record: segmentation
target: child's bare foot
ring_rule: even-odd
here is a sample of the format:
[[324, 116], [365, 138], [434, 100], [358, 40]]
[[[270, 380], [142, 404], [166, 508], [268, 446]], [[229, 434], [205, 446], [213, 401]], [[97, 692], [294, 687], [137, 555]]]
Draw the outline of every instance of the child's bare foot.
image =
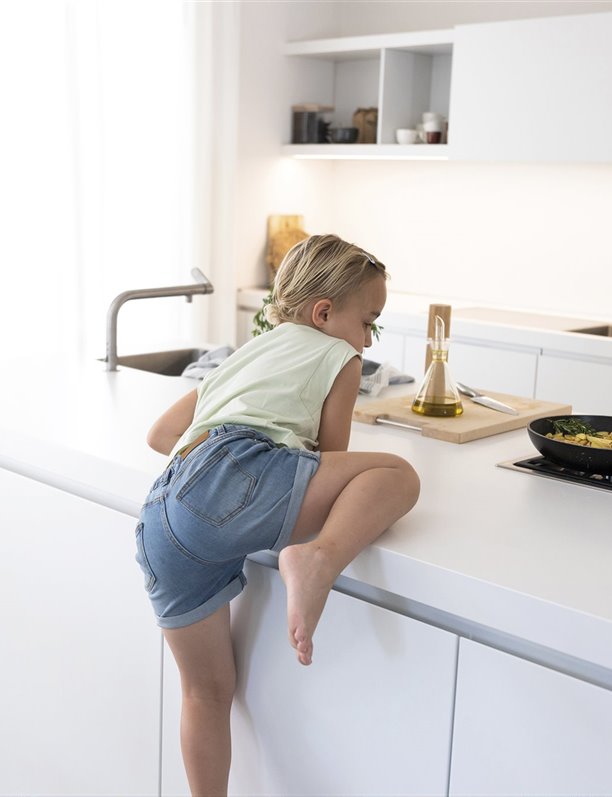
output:
[[287, 590], [287, 609], [289, 641], [296, 650], [298, 660], [305, 665], [311, 664], [313, 647], [312, 638], [334, 580], [328, 572], [327, 560], [323, 553], [314, 543], [287, 546], [279, 553], [279, 569]]

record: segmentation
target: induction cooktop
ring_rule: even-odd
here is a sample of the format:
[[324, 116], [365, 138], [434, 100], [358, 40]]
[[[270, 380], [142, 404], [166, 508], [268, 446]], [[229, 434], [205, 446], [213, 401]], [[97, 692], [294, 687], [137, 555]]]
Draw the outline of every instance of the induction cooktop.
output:
[[586, 486], [597, 489], [612, 490], [612, 474], [600, 474], [574, 469], [554, 463], [542, 456], [536, 456], [523, 459], [498, 463], [498, 467], [504, 468], [528, 474]]

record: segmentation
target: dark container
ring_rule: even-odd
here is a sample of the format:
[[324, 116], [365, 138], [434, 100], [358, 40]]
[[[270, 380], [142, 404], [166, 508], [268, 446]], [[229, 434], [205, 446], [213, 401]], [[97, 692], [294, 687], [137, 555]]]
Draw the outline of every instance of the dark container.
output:
[[608, 416], [582, 415], [566, 415], [562, 416], [552, 416], [535, 420], [528, 425], [528, 433], [532, 443], [542, 456], [560, 465], [575, 469], [607, 475], [612, 473], [612, 450], [575, 445], [545, 437], [547, 433], [554, 431], [552, 421], [564, 418], [571, 418], [590, 425], [597, 431], [612, 431], [612, 417]]
[[329, 124], [322, 119], [320, 113], [315, 111], [292, 111], [292, 130], [291, 143], [296, 144], [323, 143], [327, 141], [327, 137]]
[[329, 140], [333, 143], [344, 143], [348, 144], [357, 142], [359, 130], [355, 127], [339, 127], [329, 129]]

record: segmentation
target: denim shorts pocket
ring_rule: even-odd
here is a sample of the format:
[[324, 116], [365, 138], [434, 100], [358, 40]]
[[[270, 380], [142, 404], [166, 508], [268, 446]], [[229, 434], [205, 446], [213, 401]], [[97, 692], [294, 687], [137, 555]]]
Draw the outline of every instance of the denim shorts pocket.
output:
[[248, 505], [256, 485], [256, 477], [245, 470], [227, 447], [222, 447], [214, 454], [204, 460], [201, 465], [178, 491], [176, 500], [191, 513], [213, 526], [220, 527], [232, 520]]
[[156, 577], [151, 568], [144, 549], [143, 538], [144, 523], [140, 522], [137, 526], [135, 531], [137, 552], [136, 553], [136, 560], [144, 574], [145, 578], [144, 586], [147, 592], [151, 592], [156, 581]]

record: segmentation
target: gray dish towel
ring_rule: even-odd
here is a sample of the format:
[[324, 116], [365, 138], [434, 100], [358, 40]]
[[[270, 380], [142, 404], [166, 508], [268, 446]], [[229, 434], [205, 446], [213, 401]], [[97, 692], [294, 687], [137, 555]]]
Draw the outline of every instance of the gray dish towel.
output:
[[181, 376], [197, 379], [204, 379], [213, 369], [217, 367], [234, 352], [233, 348], [227, 345], [226, 345], [207, 351], [196, 361], [186, 366]]
[[[389, 384], [397, 384], [414, 382], [414, 377], [401, 373], [387, 364], [383, 364], [366, 359], [362, 360], [362, 377], [359, 391], [363, 394], [376, 395]], [[200, 380], [205, 378], [211, 371], [217, 367], [235, 351], [228, 344], [205, 352], [197, 361], [188, 365], [180, 375]]]
[[408, 383], [415, 382], [414, 376], [403, 374], [387, 363], [382, 364], [371, 360], [364, 359], [362, 363], [362, 374], [359, 393], [373, 396], [377, 396], [381, 390], [389, 385]]

